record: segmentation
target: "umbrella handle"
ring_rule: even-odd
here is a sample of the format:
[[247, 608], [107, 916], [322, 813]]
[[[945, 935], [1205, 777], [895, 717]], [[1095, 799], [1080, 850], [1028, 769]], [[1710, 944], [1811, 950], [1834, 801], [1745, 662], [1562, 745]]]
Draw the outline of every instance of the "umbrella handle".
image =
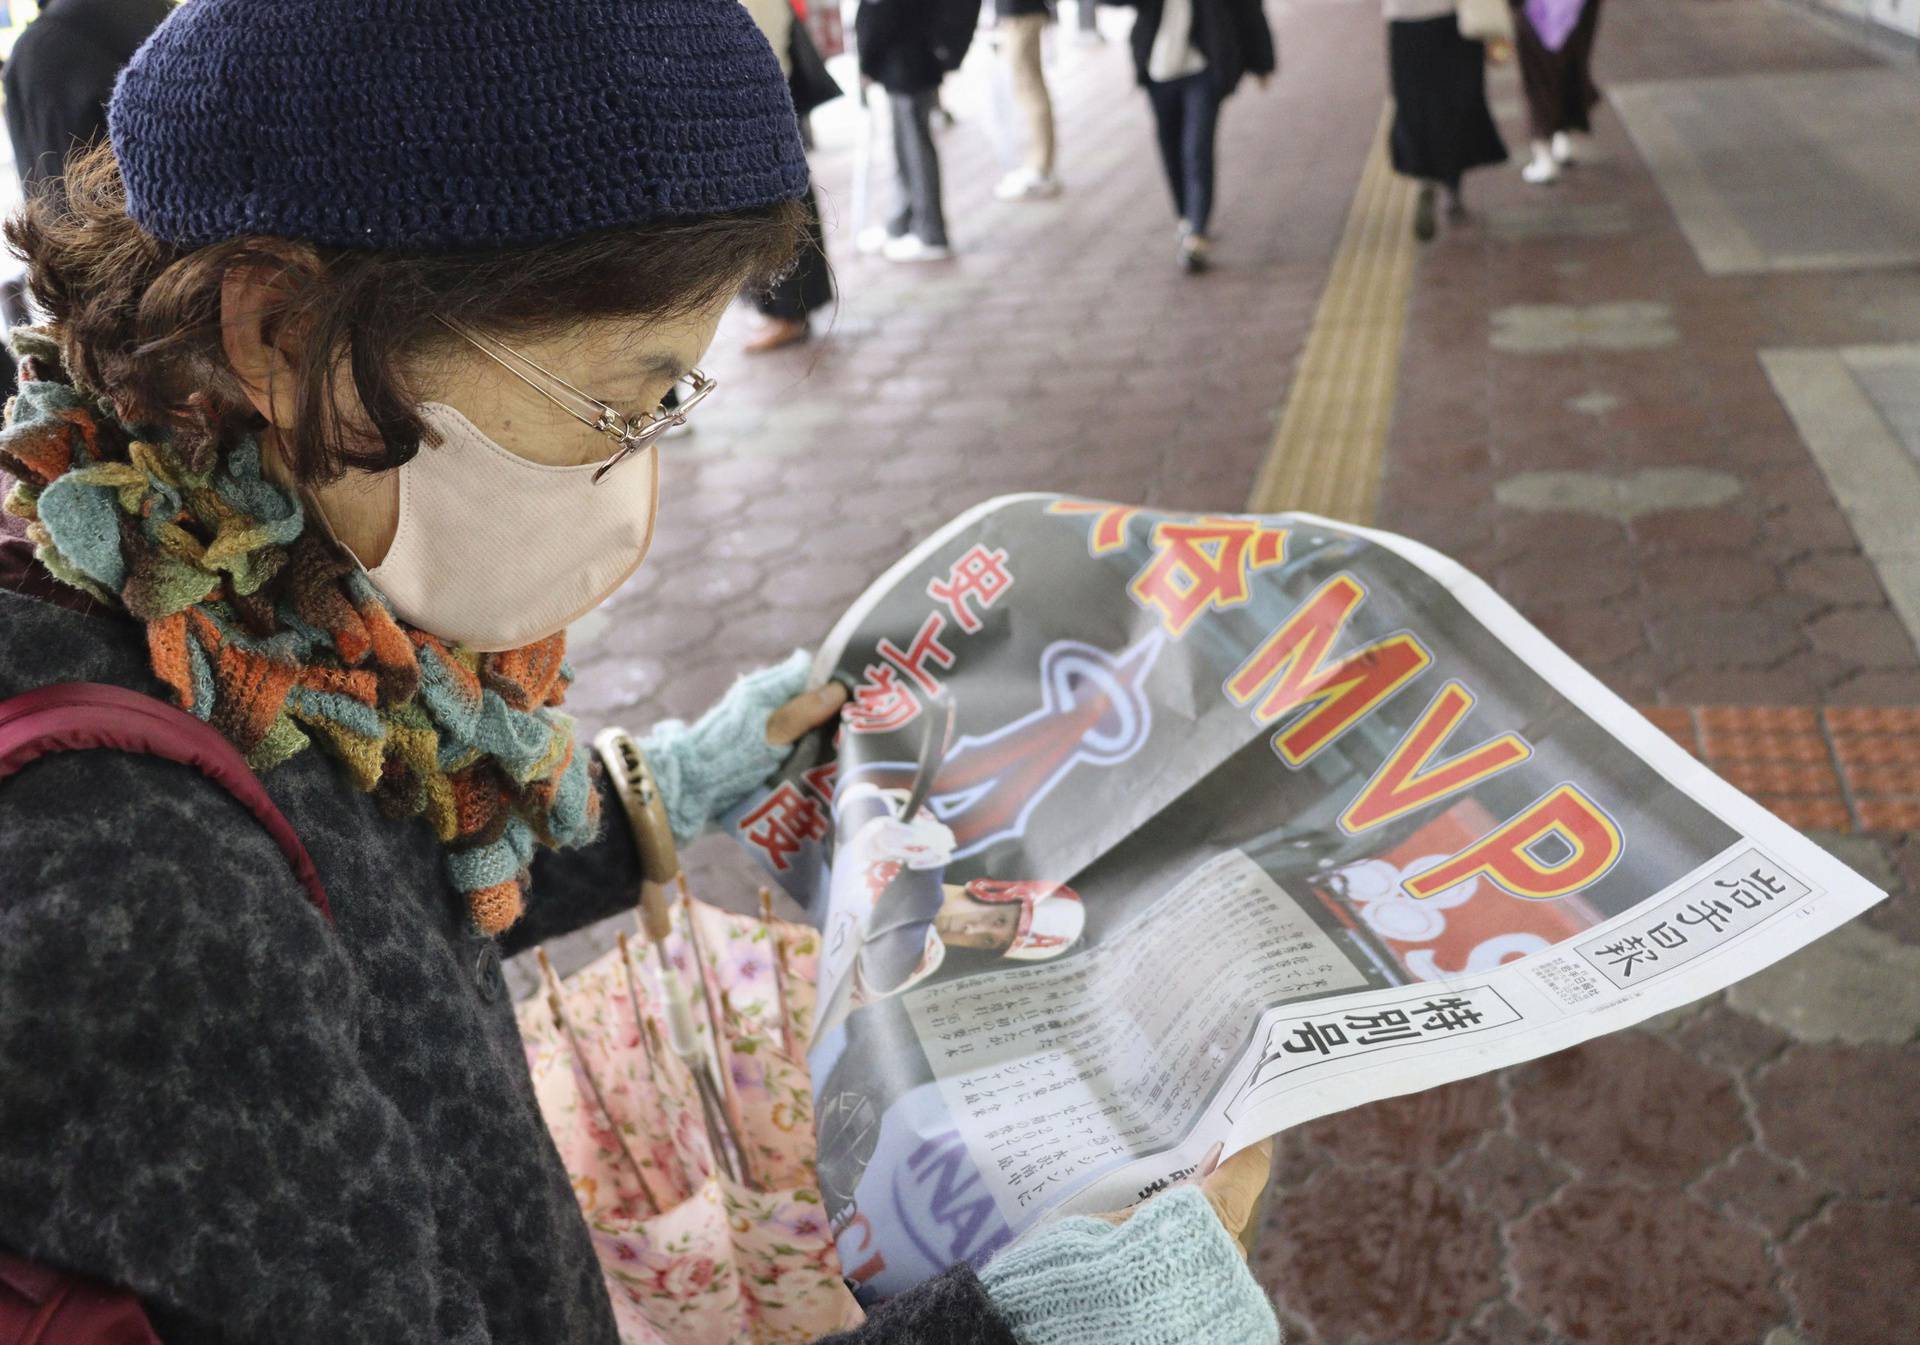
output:
[[671, 901], [664, 886], [680, 874], [681, 865], [664, 801], [653, 774], [639, 746], [625, 730], [611, 727], [595, 737], [594, 745], [621, 805], [640, 857], [642, 876], [640, 899], [641, 919], [649, 939], [657, 944], [672, 932]]

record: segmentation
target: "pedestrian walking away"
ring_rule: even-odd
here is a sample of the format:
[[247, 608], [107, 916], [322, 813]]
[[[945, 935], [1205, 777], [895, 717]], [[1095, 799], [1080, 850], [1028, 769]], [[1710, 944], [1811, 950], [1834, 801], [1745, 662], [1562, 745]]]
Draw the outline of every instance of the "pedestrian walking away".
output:
[[[194, 0], [169, 15], [118, 80], [104, 142], [68, 164], [68, 192], [36, 194], [7, 225], [45, 324], [14, 335], [23, 370], [0, 446], [0, 1344], [111, 1339], [185, 1345], [618, 1345], [621, 1333], [590, 1229], [535, 1093], [501, 958], [634, 907], [651, 835], [559, 705], [572, 679], [565, 629], [621, 587], [649, 553], [660, 488], [661, 435], [716, 393], [700, 366], [727, 306], [786, 267], [804, 237], [808, 167], [780, 63], [739, 0], [581, 0], [555, 8], [412, 0], [406, 32], [390, 39], [357, 0]], [[1267, 1170], [1256, 1147], [1196, 1185], [1150, 1199], [1121, 1225], [1066, 1219], [975, 1267], [960, 1263], [879, 1306], [837, 1345], [1278, 1342], [1278, 1327], [1234, 1240]], [[665, 827], [684, 843], [767, 781], [802, 735], [832, 726], [847, 695], [800, 652], [740, 679], [705, 714], [622, 741], [657, 782]]]
[[[806, 230], [797, 259], [777, 280], [754, 296], [754, 303], [764, 322], [742, 347], [748, 353], [766, 353], [807, 339], [811, 334], [810, 315], [834, 301], [832, 272], [825, 251], [824, 235], [816, 192], [810, 183], [803, 202], [806, 213]], [[841, 90], [830, 74], [805, 25], [798, 21], [789, 0], [743, 0], [779, 60], [804, 133], [806, 118], [817, 108], [841, 96]]]
[[856, 15], [856, 37], [861, 75], [885, 89], [891, 115], [897, 186], [897, 207], [881, 231], [867, 233], [859, 241], [863, 250], [879, 251], [891, 261], [911, 262], [943, 260], [951, 254], [943, 205], [939, 157], [931, 129], [941, 81], [963, 61], [979, 19], [980, 0], [862, 0]]
[[[4, 66], [5, 113], [15, 169], [27, 193], [57, 188], [67, 155], [105, 136], [107, 103], [119, 70], [170, 11], [170, 0], [46, 0], [35, 19], [20, 33]], [[22, 281], [12, 266], [0, 286], [0, 326], [10, 329], [29, 321]], [[0, 396], [11, 397], [17, 384], [12, 355], [0, 350]]]
[[1436, 234], [1440, 194], [1445, 193], [1448, 218], [1457, 219], [1465, 214], [1461, 178], [1472, 169], [1506, 161], [1508, 151], [1490, 112], [1485, 91], [1486, 43], [1463, 35], [1456, 0], [1384, 0], [1390, 85], [1395, 107], [1389, 146], [1394, 171], [1421, 182], [1414, 222], [1414, 234], [1425, 242]]
[[1592, 75], [1591, 64], [1602, 0], [1510, 0], [1514, 11], [1515, 47], [1529, 119], [1532, 154], [1521, 175], [1531, 185], [1545, 185], [1557, 180], [1563, 167], [1590, 155], [1586, 142], [1591, 133], [1591, 114], [1602, 98]]
[[1015, 97], [1026, 122], [1025, 156], [1022, 166], [1008, 173], [996, 186], [996, 197], [1006, 201], [1047, 199], [1058, 195], [1061, 188], [1055, 173], [1055, 122], [1043, 64], [1043, 37], [1054, 20], [1052, 0], [995, 0], [996, 27]]
[[1265, 87], [1276, 68], [1275, 43], [1260, 0], [1108, 0], [1136, 10], [1131, 42], [1137, 81], [1145, 89], [1153, 111], [1159, 148], [1178, 219], [1178, 258], [1183, 269], [1196, 274], [1209, 266], [1211, 217], [1216, 194], [1215, 143], [1220, 107], [1249, 73]]
[[105, 137], [107, 102], [120, 69], [171, 10], [170, 0], [48, 0], [15, 42], [4, 71], [5, 112], [16, 170], [29, 188], [60, 178], [68, 154]]

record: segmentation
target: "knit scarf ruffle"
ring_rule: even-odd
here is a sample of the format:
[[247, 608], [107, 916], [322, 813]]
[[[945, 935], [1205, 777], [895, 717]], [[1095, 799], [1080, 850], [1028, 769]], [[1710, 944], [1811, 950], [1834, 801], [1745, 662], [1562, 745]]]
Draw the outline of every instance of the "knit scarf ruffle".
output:
[[572, 677], [561, 634], [518, 650], [480, 655], [401, 624], [362, 571], [306, 520], [300, 499], [262, 476], [259, 443], [250, 436], [222, 450], [209, 434], [179, 433], [143, 437], [62, 378], [56, 345], [39, 333], [20, 331], [21, 383], [0, 434], [0, 464], [18, 479], [4, 507], [27, 521], [39, 560], [55, 577], [123, 610], [146, 627], [151, 665], [182, 707], [223, 732], [263, 774], [316, 743], [342, 765], [354, 788], [373, 794], [389, 816], [422, 816], [447, 848], [447, 870], [482, 932], [497, 935], [524, 910], [528, 867], [537, 846], [561, 848], [588, 842], [598, 831], [598, 799], [570, 717], [556, 710]]

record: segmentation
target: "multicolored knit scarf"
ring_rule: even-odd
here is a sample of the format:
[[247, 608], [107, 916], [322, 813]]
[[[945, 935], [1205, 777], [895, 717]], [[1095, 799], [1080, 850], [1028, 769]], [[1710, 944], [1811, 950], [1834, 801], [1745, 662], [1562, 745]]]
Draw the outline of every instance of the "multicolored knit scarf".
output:
[[572, 677], [561, 634], [518, 650], [480, 655], [400, 624], [361, 570], [306, 520], [299, 496], [264, 479], [258, 442], [250, 437], [222, 449], [211, 434], [176, 432], [144, 438], [63, 378], [56, 344], [40, 332], [15, 333], [22, 380], [0, 435], [0, 464], [18, 479], [4, 508], [27, 520], [40, 562], [58, 578], [124, 610], [146, 628], [152, 666], [183, 708], [222, 731], [263, 774], [317, 742], [392, 816], [423, 816], [448, 848], [448, 870], [481, 932], [499, 934], [521, 915], [533, 849], [582, 845], [598, 832], [598, 800], [570, 717], [556, 710]]

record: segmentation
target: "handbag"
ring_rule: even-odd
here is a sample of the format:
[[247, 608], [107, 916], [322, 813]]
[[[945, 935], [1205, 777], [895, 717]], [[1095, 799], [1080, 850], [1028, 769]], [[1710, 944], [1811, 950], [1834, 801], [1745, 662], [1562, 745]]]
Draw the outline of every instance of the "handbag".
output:
[[[0, 702], [0, 782], [46, 755], [67, 751], [107, 750], [151, 755], [194, 767], [242, 803], [274, 840], [309, 900], [331, 926], [332, 916], [317, 870], [303, 844], [234, 745], [205, 722], [160, 701], [122, 687], [91, 683], [65, 683], [36, 689]], [[134, 1294], [0, 1250], [0, 1345], [162, 1345], [145, 1311]]]
[[1514, 37], [1513, 19], [1509, 0], [1458, 0], [1457, 11], [1458, 28], [1462, 36], [1470, 40], [1489, 41], [1499, 40], [1512, 41]]
[[829, 72], [824, 59], [806, 24], [797, 22], [791, 26], [789, 42], [789, 86], [796, 113], [803, 118], [817, 108], [843, 95], [843, 90]]

